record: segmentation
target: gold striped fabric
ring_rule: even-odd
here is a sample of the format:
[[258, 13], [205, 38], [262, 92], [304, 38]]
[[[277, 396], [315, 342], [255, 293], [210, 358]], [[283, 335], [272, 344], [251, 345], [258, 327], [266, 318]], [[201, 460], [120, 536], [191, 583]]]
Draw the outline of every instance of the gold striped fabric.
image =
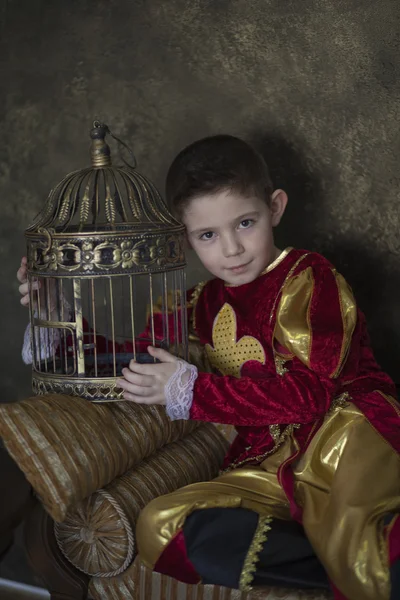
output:
[[333, 598], [330, 594], [319, 591], [293, 591], [277, 588], [259, 588], [249, 593], [246, 593], [217, 586], [207, 585], [192, 586], [181, 583], [166, 576], [154, 573], [149, 570], [136, 560], [129, 570], [122, 576], [109, 579], [105, 578], [93, 578], [89, 589], [92, 600], [329, 600]]
[[40, 397], [33, 397], [17, 403], [0, 404], [0, 435], [8, 451], [25, 475], [53, 519], [60, 522], [64, 519], [68, 510], [136, 465], [166, 444], [176, 441], [194, 430], [199, 424], [188, 421], [170, 421], [163, 407], [151, 406], [146, 407], [126, 402], [94, 404], [80, 398], [53, 394]]
[[136, 553], [134, 541], [134, 534], [137, 518], [142, 508], [152, 499], [175, 490], [188, 484], [211, 479], [216, 477], [227, 448], [227, 442], [212, 424], [205, 424], [180, 441], [165, 446], [142, 463], [114, 481], [103, 490], [97, 491], [79, 505], [78, 509], [68, 513], [63, 523], [56, 525], [56, 534], [61, 550], [71, 563], [87, 574], [108, 577], [129, 567]]

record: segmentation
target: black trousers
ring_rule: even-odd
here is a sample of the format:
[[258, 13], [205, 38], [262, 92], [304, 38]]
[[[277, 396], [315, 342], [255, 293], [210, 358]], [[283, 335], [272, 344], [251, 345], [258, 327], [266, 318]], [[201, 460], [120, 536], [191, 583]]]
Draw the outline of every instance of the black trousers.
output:
[[[250, 510], [239, 508], [213, 508], [193, 512], [187, 519], [183, 528], [188, 557], [204, 583], [208, 583], [238, 589], [243, 566], [257, 528], [260, 515]], [[252, 586], [279, 586], [288, 588], [303, 589], [329, 588], [328, 578], [301, 526], [297, 522], [272, 519], [265, 543], [260, 551]]]

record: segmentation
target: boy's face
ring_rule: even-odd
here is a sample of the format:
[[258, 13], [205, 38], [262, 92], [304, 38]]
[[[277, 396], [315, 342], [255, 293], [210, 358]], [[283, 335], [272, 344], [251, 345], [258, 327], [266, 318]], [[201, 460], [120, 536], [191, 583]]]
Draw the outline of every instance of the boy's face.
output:
[[183, 221], [187, 230], [188, 241], [206, 268], [215, 276], [232, 285], [243, 285], [256, 279], [261, 273], [277, 256], [279, 252], [274, 246], [273, 229], [279, 222], [287, 203], [287, 195], [281, 190], [276, 190], [272, 196], [270, 206], [260, 198], [242, 196], [236, 192], [226, 190], [210, 195], [206, 195], [195, 198], [190, 202], [183, 214]]

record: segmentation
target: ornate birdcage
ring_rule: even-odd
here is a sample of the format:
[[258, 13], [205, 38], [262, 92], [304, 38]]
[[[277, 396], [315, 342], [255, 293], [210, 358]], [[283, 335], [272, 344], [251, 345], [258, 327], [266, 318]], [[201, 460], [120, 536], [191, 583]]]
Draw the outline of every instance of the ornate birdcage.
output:
[[92, 166], [69, 174], [52, 190], [44, 207], [34, 222], [26, 231], [30, 301], [31, 338], [33, 362], [33, 390], [38, 394], [57, 392], [80, 396], [95, 401], [108, 401], [121, 398], [123, 391], [116, 385], [121, 369], [132, 359], [142, 362], [154, 361], [147, 352], [148, 345], [163, 347], [182, 357], [187, 357], [187, 335], [185, 281], [184, 228], [172, 215], [153, 184], [125, 161], [120, 167], [112, 166], [110, 149], [104, 138], [110, 131], [106, 125], [95, 122], [90, 134]]

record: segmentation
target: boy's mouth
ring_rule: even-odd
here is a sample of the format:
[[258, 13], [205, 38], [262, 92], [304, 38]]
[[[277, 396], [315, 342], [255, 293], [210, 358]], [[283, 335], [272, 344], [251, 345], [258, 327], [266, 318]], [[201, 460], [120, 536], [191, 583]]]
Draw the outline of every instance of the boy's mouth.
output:
[[248, 261], [250, 262], [244, 264], [235, 266], [233, 267], [227, 268], [228, 271], [235, 273], [240, 273], [244, 271], [249, 265], [251, 261]]

